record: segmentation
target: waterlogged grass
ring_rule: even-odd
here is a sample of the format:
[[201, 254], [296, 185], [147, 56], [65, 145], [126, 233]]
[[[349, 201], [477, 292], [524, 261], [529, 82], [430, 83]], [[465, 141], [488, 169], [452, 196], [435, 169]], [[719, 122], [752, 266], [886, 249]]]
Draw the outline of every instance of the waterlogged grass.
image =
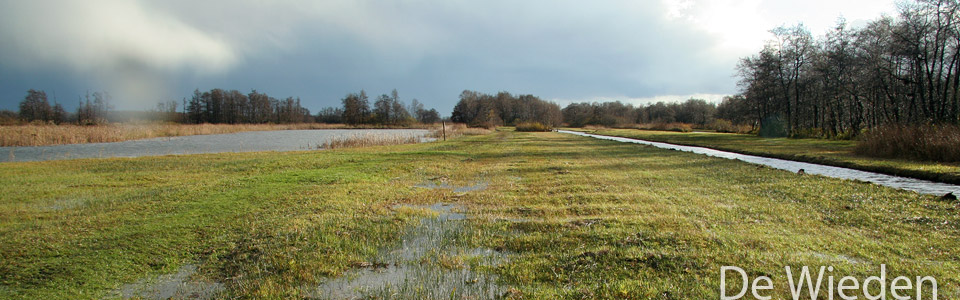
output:
[[[458, 249], [493, 249], [506, 257], [494, 266], [477, 262], [475, 256], [445, 256], [423, 262], [447, 268], [470, 265], [472, 271], [494, 276], [505, 297], [530, 299], [583, 298], [636, 299], [718, 299], [721, 265], [742, 267], [752, 278], [763, 275], [772, 277], [774, 298], [789, 298], [789, 288], [783, 266], [834, 266], [830, 275], [864, 277], [878, 275], [880, 264], [886, 264], [887, 276], [933, 276], [938, 280], [941, 299], [960, 298], [960, 247], [957, 204], [939, 201], [934, 197], [862, 183], [785, 172], [730, 160], [562, 134], [503, 131], [488, 135], [464, 137], [446, 142], [311, 152], [223, 154], [0, 164], [0, 298], [99, 298], [145, 278], [177, 273], [185, 265], [197, 266], [196, 281], [223, 283], [219, 298], [296, 298], [322, 294], [312, 288], [377, 262], [386, 250], [400, 248], [404, 235], [434, 213], [413, 207], [449, 202], [463, 209], [468, 217], [456, 243]], [[465, 190], [445, 187], [473, 186], [482, 182], [486, 188]], [[431, 182], [440, 188], [417, 187]], [[739, 287], [738, 277], [727, 284]]]
[[640, 139], [684, 145], [707, 147], [727, 151], [786, 159], [817, 163], [929, 180], [960, 184], [960, 163], [943, 163], [905, 159], [869, 157], [855, 154], [856, 141], [846, 140], [773, 138], [764, 138], [748, 134], [701, 132], [684, 133], [627, 129], [569, 129], [597, 134]]

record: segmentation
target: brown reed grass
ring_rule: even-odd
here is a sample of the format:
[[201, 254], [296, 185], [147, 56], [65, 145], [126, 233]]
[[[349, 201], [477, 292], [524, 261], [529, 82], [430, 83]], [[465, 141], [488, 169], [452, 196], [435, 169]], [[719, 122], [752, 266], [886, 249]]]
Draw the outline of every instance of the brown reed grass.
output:
[[324, 149], [349, 148], [407, 144], [419, 143], [423, 139], [418, 136], [407, 136], [376, 133], [363, 133], [350, 136], [341, 136], [332, 138], [326, 141], [317, 148]]
[[[0, 126], [0, 146], [6, 147], [15, 146], [38, 146], [70, 144], [116, 142], [149, 138], [232, 133], [250, 131], [326, 129], [365, 129], [386, 128], [382, 126], [308, 123], [290, 124], [186, 124], [164, 123], [146, 123], [144, 124], [111, 124], [91, 126], [67, 125], [24, 125]], [[408, 126], [402, 128], [427, 128], [431, 125]]]
[[906, 158], [942, 162], [960, 162], [960, 126], [954, 125], [922, 125], [920, 126], [886, 126], [872, 130], [863, 135], [855, 148], [855, 153], [867, 156], [889, 158]]
[[[488, 134], [493, 132], [493, 130], [485, 128], [470, 127], [462, 123], [445, 124], [446, 138], [454, 138], [462, 136], [483, 135]], [[431, 132], [428, 136], [433, 138], [442, 139], [444, 136], [444, 128], [439, 124], [435, 124], [430, 128]]]

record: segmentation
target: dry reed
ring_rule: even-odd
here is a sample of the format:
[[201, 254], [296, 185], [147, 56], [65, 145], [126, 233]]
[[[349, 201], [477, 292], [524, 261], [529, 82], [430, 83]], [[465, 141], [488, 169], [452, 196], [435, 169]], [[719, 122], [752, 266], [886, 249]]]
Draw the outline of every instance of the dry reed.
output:
[[392, 145], [409, 144], [417, 143], [421, 142], [422, 138], [418, 136], [413, 136], [397, 135], [377, 133], [364, 133], [350, 136], [340, 136], [332, 138], [322, 143], [318, 148], [323, 149], [349, 148], [362, 147]]
[[749, 125], [737, 124], [733, 124], [731, 121], [723, 119], [715, 119], [710, 123], [706, 125], [706, 129], [711, 129], [717, 132], [724, 133], [735, 133], [746, 134], [752, 132], [753, 127]]
[[221, 134], [251, 131], [290, 130], [364, 128], [384, 128], [368, 125], [321, 124], [317, 123], [283, 124], [177, 124], [169, 123], [163, 124], [149, 123], [147, 124], [114, 124], [91, 126], [65, 125], [28, 125], [0, 126], [0, 146], [6, 147], [15, 146], [38, 146], [70, 144], [114, 142], [160, 137], [186, 136], [191, 135]]
[[855, 149], [855, 153], [867, 156], [891, 158], [907, 158], [943, 162], [960, 162], [960, 126], [952, 125], [923, 125], [921, 126], [887, 126], [872, 130], [862, 136]]
[[[493, 132], [493, 130], [485, 128], [468, 127], [466, 124], [459, 123], [445, 124], [446, 138], [453, 138], [461, 136], [484, 135]], [[440, 139], [444, 137], [444, 128], [439, 124], [434, 124], [434, 126], [430, 128], [431, 133], [427, 136]]]

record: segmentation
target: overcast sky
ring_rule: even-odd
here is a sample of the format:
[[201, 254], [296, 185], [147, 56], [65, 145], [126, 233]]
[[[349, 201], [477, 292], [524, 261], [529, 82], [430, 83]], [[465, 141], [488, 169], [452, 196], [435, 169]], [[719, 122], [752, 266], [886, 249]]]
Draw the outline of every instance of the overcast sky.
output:
[[112, 94], [118, 109], [146, 109], [163, 100], [180, 100], [196, 89], [222, 88], [265, 92], [277, 98], [298, 96], [310, 110], [337, 105], [345, 94], [365, 89], [369, 95], [380, 95], [396, 88], [404, 102], [415, 98], [448, 116], [463, 89], [492, 93], [505, 90], [515, 94], [533, 94], [565, 105], [572, 101], [618, 100], [639, 103], [655, 100], [678, 101], [692, 96], [712, 100], [736, 92], [735, 66], [739, 58], [756, 53], [770, 36], [768, 30], [779, 25], [802, 22], [817, 36], [829, 29], [841, 15], [854, 26], [896, 11], [893, 0], [819, 0], [797, 1], [732, 0], [526, 0], [291, 1], [236, 0], [224, 1], [168, 0], [0, 0], [0, 109], [14, 109], [29, 89], [42, 89], [72, 112], [79, 97], [88, 91], [105, 90]]

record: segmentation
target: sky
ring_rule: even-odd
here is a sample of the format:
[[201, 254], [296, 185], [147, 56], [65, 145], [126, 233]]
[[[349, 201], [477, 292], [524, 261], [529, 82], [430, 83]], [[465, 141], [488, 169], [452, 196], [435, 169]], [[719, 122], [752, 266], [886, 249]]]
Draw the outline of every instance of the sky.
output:
[[344, 95], [362, 90], [373, 96], [396, 90], [406, 103], [414, 98], [448, 116], [462, 90], [532, 94], [562, 105], [585, 101], [622, 101], [639, 105], [656, 101], [680, 101], [693, 97], [715, 101], [737, 92], [735, 67], [739, 59], [759, 52], [773, 27], [803, 23], [815, 36], [825, 33], [842, 17], [855, 27], [884, 15], [896, 15], [896, 2], [885, 0], [819, 0], [797, 1], [736, 0], [530, 0], [524, 1], [502, 0], [325, 0], [317, 1], [275, 0], [0, 0], [0, 109], [16, 109], [28, 89], [45, 90], [49, 98], [73, 111], [79, 98], [89, 92], [108, 91], [116, 109], [149, 109], [159, 102], [187, 98], [195, 90], [236, 89], [246, 93], [253, 89], [277, 98], [298, 97], [311, 112], [327, 106], [339, 106]]

